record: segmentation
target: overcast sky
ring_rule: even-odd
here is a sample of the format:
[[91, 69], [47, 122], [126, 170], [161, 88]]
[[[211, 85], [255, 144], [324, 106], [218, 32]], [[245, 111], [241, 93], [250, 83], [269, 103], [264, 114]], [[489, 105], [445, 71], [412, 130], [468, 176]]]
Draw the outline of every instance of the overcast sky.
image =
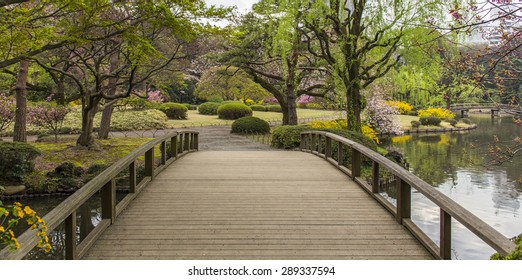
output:
[[258, 0], [203, 0], [210, 5], [215, 5], [220, 6], [218, 5], [227, 6], [236, 6], [240, 12], [244, 12], [246, 10], [251, 8], [254, 3], [258, 2]]

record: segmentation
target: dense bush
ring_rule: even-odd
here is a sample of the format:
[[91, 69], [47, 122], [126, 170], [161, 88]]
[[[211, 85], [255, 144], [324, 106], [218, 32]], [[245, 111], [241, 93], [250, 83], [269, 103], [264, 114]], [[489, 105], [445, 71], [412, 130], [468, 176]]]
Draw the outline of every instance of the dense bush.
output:
[[462, 118], [461, 121], [462, 122], [469, 125], [472, 123], [470, 119], [466, 118]]
[[454, 127], [457, 125], [458, 121], [454, 119], [450, 119], [452, 120], [449, 120], [450, 125]]
[[320, 110], [324, 109], [323, 105], [322, 105], [318, 103], [308, 103], [305, 108], [308, 109]]
[[42, 188], [46, 190], [69, 189], [76, 189], [80, 188], [83, 184], [82, 176], [84, 172], [82, 168], [72, 163], [68, 162], [64, 162], [58, 166], [52, 171], [46, 174], [47, 179], [43, 184]]
[[0, 144], [0, 170], [2, 171], [0, 174], [0, 182], [13, 183], [21, 183], [26, 175], [34, 171], [34, 165], [33, 161], [37, 156], [41, 154], [40, 151], [31, 145], [25, 143], [13, 142], [2, 142]]
[[224, 104], [219, 107], [217, 111], [219, 119], [232, 120], [234, 120], [243, 117], [248, 116], [252, 116], [252, 109], [248, 106], [244, 104], [240, 103], [227, 103], [229, 104]]
[[185, 103], [181, 105], [185, 106], [188, 110], [197, 110], [197, 105], [187, 104], [189, 103]]
[[157, 107], [157, 103], [140, 97], [134, 96], [131, 97], [119, 100], [117, 104], [119, 105], [126, 106], [130, 107], [132, 110], [136, 110], [138, 111], [142, 110], [153, 109]]
[[267, 111], [272, 112], [282, 112], [282, 109], [280, 105], [268, 105], [270, 106], [265, 106], [267, 107]]
[[419, 128], [421, 124], [421, 122], [414, 120], [410, 122], [412, 123], [411, 124], [412, 128]]
[[522, 234], [521, 234], [517, 237], [516, 237], [514, 241], [516, 245], [515, 249], [509, 254], [506, 257], [502, 256], [498, 253], [493, 254], [490, 258], [492, 260], [522, 260]]
[[243, 117], [236, 120], [232, 123], [232, 132], [235, 133], [269, 133], [270, 131], [270, 127], [268, 122], [259, 118], [250, 116], [246, 116], [248, 117]]
[[199, 104], [198, 111], [199, 113], [205, 115], [217, 115], [217, 111], [220, 105], [220, 103], [214, 102], [206, 102], [200, 105]]
[[314, 129], [307, 125], [299, 125], [297, 126], [280, 126], [275, 128], [272, 133], [272, 146], [276, 148], [291, 149], [300, 147], [300, 133], [311, 130], [317, 130], [330, 132], [352, 140], [365, 146], [377, 152], [377, 144], [370, 138], [360, 133], [355, 132], [342, 129], [330, 128], [322, 128]]
[[[338, 129], [347, 130], [347, 120], [345, 119], [335, 119], [337, 120], [323, 121], [313, 121], [308, 125], [313, 129]], [[378, 139], [376, 131], [370, 126], [366, 124], [362, 124], [362, 134], [368, 137], [377, 143], [379, 143], [379, 139]]]
[[422, 125], [431, 126], [437, 126], [441, 123], [441, 119], [437, 117], [431, 116], [423, 116], [422, 118], [421, 116], [419, 120]]
[[253, 110], [251, 111], [260, 111], [265, 112], [267, 111], [267, 107], [262, 105], [253, 105], [249, 107]]
[[387, 101], [386, 104], [388, 104], [390, 106], [397, 108], [398, 112], [402, 115], [407, 115], [413, 110], [413, 106], [410, 104], [406, 102], [400, 101]]
[[159, 110], [165, 113], [166, 116], [170, 119], [178, 119], [178, 120], [187, 118], [187, 113], [188, 109], [187, 107], [183, 105], [178, 103], [168, 102], [169, 103], [164, 103], [159, 106]]
[[[111, 122], [111, 129], [115, 131], [143, 130], [150, 129], [162, 129], [167, 127], [167, 123], [168, 119], [166, 115], [162, 112], [154, 109], [139, 111], [129, 112], [114, 112]], [[99, 123], [99, 118], [94, 119], [97, 126]]]
[[413, 110], [409, 112], [408, 115], [413, 116], [418, 116], [418, 111], [414, 110]]
[[448, 120], [455, 118], [455, 114], [450, 111], [450, 110], [442, 108], [436, 108], [430, 107], [426, 109], [418, 111], [418, 116], [421, 117], [436, 117], [441, 119]]

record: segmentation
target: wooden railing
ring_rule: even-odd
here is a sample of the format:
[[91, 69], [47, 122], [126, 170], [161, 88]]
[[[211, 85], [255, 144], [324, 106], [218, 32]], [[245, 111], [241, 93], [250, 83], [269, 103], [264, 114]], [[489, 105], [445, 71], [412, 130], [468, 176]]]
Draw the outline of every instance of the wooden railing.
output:
[[[50, 233], [63, 223], [65, 234], [65, 259], [77, 259], [81, 258], [105, 230], [113, 223], [115, 219], [146, 185], [153, 180], [155, 176], [178, 158], [190, 152], [198, 151], [198, 132], [192, 131], [180, 131], [171, 133], [151, 141], [132, 152], [109, 167], [74, 193], [43, 217]], [[83, 240], [79, 241], [76, 222], [77, 218], [77, 212], [82, 205], [97, 193], [100, 193], [101, 205], [101, 220], [96, 226]], [[10, 253], [7, 249], [0, 251], [0, 259], [23, 259], [37, 244], [39, 239], [33, 230], [28, 230], [19, 236], [20, 249]], [[129, 186], [128, 193], [120, 202], [116, 204], [116, 188], [115, 179], [124, 169], [129, 171]], [[144, 155], [144, 178], [137, 183], [137, 160]], [[154, 150], [156, 145], [159, 145], [160, 156], [158, 167], [155, 163]], [[169, 152], [167, 143], [170, 143]]]
[[[349, 176], [396, 217], [397, 222], [407, 228], [428, 250], [435, 257], [441, 259], [451, 259], [451, 218], [455, 219], [490, 246], [502, 255], [509, 254], [515, 247], [514, 243], [493, 228], [464, 208], [424, 181], [397, 164], [366, 147], [360, 144], [331, 133], [318, 131], [301, 132], [301, 150], [312, 153], [324, 158], [343, 172]], [[431, 240], [411, 219], [411, 188], [418, 191], [440, 208], [440, 246]], [[389, 202], [386, 198], [379, 194], [379, 169], [385, 170], [396, 176], [397, 194], [396, 206]], [[364, 156], [364, 163], [371, 168], [371, 184], [361, 177], [361, 170]]]

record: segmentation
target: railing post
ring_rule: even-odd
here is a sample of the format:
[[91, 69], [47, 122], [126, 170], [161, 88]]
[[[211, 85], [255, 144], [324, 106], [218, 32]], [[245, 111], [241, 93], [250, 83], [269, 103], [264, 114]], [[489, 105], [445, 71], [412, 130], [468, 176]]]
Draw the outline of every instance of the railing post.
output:
[[167, 158], [166, 149], [166, 141], [164, 141], [160, 143], [161, 160], [161, 165], [165, 165], [166, 163]]
[[316, 138], [317, 140], [316, 136], [317, 138], [316, 134], [311, 134], [311, 146], [310, 148], [311, 152], [314, 152], [316, 148]]
[[305, 148], [306, 134], [300, 134], [300, 151], [303, 151]]
[[352, 169], [351, 167], [352, 174], [352, 178], [360, 177], [361, 171], [361, 153], [356, 149], [352, 147]]
[[174, 158], [178, 158], [178, 146], [177, 148], [178, 142], [178, 135], [177, 135], [171, 138], [171, 149], [172, 157]]
[[181, 133], [177, 136], [179, 136], [178, 154], [181, 153], [183, 153], [184, 141], [183, 133]]
[[344, 163], [344, 145], [343, 143], [338, 141], [338, 158], [337, 163], [338, 161], [338, 166], [342, 166]]
[[129, 192], [132, 193], [136, 193], [137, 179], [136, 169], [136, 165], [135, 161], [134, 161], [130, 163], [129, 168]]
[[379, 163], [374, 161], [373, 160], [372, 178], [372, 193], [378, 193], [379, 191], [380, 178], [379, 177]]
[[64, 223], [65, 229], [65, 259], [70, 260], [75, 260], [77, 257], [76, 251], [77, 247], [77, 238], [76, 229], [77, 225], [76, 218], [76, 211], [74, 211], [65, 219]]
[[332, 156], [332, 141], [330, 137], [326, 136], [325, 145], [325, 159], [331, 158]]
[[154, 177], [154, 147], [150, 148], [145, 154], [145, 176], [149, 176], [151, 177], [151, 181]]
[[102, 201], [101, 205], [102, 209], [102, 219], [110, 219], [111, 225], [114, 221], [116, 216], [116, 188], [115, 181], [116, 180], [112, 179], [106, 183], [101, 189], [101, 197]]
[[451, 215], [450, 215], [442, 209], [440, 209], [440, 257], [445, 260], [450, 260], [451, 258]]
[[197, 151], [199, 150], [199, 135], [198, 133], [194, 133], [194, 136], [193, 149]]
[[185, 133], [184, 136], [185, 140], [184, 138], [184, 151], [189, 151], [190, 149], [190, 135], [189, 133]]
[[411, 186], [400, 178], [397, 178], [397, 209], [396, 218], [398, 223], [402, 225], [402, 219], [407, 218], [411, 218]]

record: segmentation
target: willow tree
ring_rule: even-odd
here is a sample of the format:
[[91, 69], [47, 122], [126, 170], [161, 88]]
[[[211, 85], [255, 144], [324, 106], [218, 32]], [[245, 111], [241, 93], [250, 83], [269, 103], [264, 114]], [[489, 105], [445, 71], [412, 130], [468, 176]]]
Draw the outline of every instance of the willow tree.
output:
[[316, 58], [306, 52], [306, 47], [301, 40], [298, 27], [302, 22], [302, 15], [298, 8], [307, 1], [283, 1], [263, 0], [254, 6], [254, 13], [244, 16], [235, 39], [235, 45], [225, 55], [225, 62], [232, 65], [239, 67], [252, 76], [254, 81], [258, 83], [275, 97], [282, 108], [284, 125], [297, 125], [297, 118], [296, 101], [299, 96], [305, 94], [323, 97], [329, 91], [328, 76], [326, 69], [318, 66]]
[[427, 20], [434, 17], [441, 17], [446, 12], [443, 1], [397, 0], [333, 0], [329, 1], [315, 0], [302, 8], [305, 12], [304, 24], [301, 28], [303, 36], [307, 37], [309, 42], [318, 41], [318, 44], [309, 44], [309, 51], [327, 62], [335, 76], [337, 89], [343, 91], [347, 101], [347, 111], [348, 129], [361, 132], [361, 113], [363, 109], [364, 99], [362, 91], [375, 81], [384, 76], [399, 62], [400, 56], [398, 51], [403, 45], [403, 38], [415, 25], [425, 25]]

